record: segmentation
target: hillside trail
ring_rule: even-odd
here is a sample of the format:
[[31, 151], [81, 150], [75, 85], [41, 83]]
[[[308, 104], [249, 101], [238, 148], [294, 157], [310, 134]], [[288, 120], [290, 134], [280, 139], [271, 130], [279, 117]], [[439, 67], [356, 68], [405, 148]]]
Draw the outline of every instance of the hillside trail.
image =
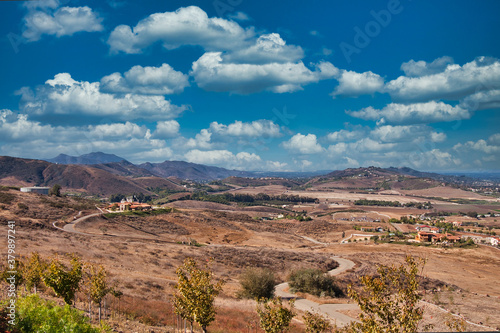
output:
[[[334, 321], [337, 326], [342, 327], [348, 324], [356, 319], [341, 313], [337, 311], [350, 310], [359, 310], [358, 304], [321, 304], [305, 299], [297, 297], [297, 295], [284, 291], [289, 288], [289, 284], [286, 282], [277, 285], [275, 291], [275, 295], [285, 299], [295, 299], [295, 308], [303, 311], [316, 312]], [[334, 256], [331, 258], [340, 263], [338, 267], [328, 272], [329, 275], [334, 276], [338, 275], [354, 267], [355, 263], [350, 260]]]
[[[321, 304], [305, 299], [299, 298], [294, 294], [285, 291], [290, 287], [286, 282], [276, 286], [275, 295], [287, 299], [295, 299], [295, 307], [300, 310], [304, 311], [317, 312], [333, 320], [337, 326], [341, 327], [347, 325], [349, 322], [357, 320], [353, 318], [338, 312], [344, 310], [355, 310], [360, 308], [355, 304]], [[78, 231], [75, 227], [77, 224], [89, 218], [101, 215], [102, 211], [100, 212], [80, 217], [76, 219], [62, 228], [56, 226], [54, 221], [53, 227], [63, 231], [82, 235], [93, 236], [105, 236]], [[328, 272], [329, 275], [334, 276], [342, 273], [354, 267], [355, 263], [347, 259], [334, 256], [335, 257], [331, 257], [339, 263], [338, 267]], [[312, 239], [308, 237], [302, 237], [317, 244], [327, 245], [326, 244]]]

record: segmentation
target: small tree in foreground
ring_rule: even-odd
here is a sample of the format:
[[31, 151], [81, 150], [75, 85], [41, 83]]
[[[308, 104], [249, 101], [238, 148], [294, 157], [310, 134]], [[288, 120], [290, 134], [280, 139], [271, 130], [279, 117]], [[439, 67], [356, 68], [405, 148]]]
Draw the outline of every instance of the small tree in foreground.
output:
[[89, 290], [92, 301], [99, 305], [98, 316], [99, 322], [101, 322], [101, 315], [102, 301], [107, 294], [110, 293], [111, 289], [108, 283], [107, 278], [107, 273], [103, 266], [101, 265], [98, 267], [92, 265], [90, 266], [89, 285]]
[[178, 290], [174, 295], [174, 312], [191, 323], [196, 322], [202, 329], [205, 333], [208, 325], [215, 319], [216, 311], [214, 301], [222, 289], [224, 281], [213, 282], [213, 274], [208, 265], [203, 268], [199, 268], [196, 262], [191, 258], [187, 258], [182, 266], [177, 269], [176, 273], [178, 277], [178, 284], [174, 287]]
[[273, 298], [269, 300], [263, 299], [258, 302], [256, 309], [260, 319], [260, 327], [267, 333], [278, 333], [285, 332], [288, 328], [292, 320], [295, 315], [294, 311], [294, 302], [292, 299], [290, 302], [290, 308], [283, 307], [282, 300], [279, 296], [278, 298]]
[[72, 304], [76, 291], [79, 289], [79, 285], [82, 278], [82, 273], [83, 265], [81, 261], [78, 257], [73, 257], [70, 263], [71, 267], [68, 268], [60, 262], [57, 258], [53, 259], [46, 272], [44, 279], [45, 285], [53, 289], [57, 296], [63, 298], [66, 303], [70, 305]]
[[243, 298], [260, 299], [264, 298], [268, 299], [273, 297], [276, 283], [276, 280], [273, 271], [267, 268], [248, 268], [241, 274], [240, 278], [241, 290], [238, 295]]
[[417, 327], [423, 316], [423, 308], [416, 306], [421, 297], [418, 291], [419, 282], [418, 273], [420, 268], [423, 268], [425, 261], [408, 256], [406, 259], [406, 263], [399, 266], [391, 266], [381, 265], [377, 268], [378, 276], [364, 276], [360, 278], [363, 285], [363, 291], [359, 292], [353, 289], [351, 285], [348, 288], [348, 295], [357, 302], [361, 309], [360, 319], [360, 323], [352, 323], [340, 331], [347, 332], [405, 333], [417, 332]]
[[42, 260], [38, 252], [33, 252], [29, 258], [28, 258], [24, 267], [23, 274], [26, 281], [26, 287], [30, 292], [33, 288], [36, 295], [37, 289], [41, 285], [43, 278], [44, 273], [47, 267], [46, 262]]

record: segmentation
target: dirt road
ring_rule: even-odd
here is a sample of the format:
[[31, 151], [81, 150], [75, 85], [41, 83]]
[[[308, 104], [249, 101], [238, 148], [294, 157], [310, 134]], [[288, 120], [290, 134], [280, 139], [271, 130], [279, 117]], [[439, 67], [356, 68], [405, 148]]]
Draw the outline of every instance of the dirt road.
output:
[[[358, 304], [321, 304], [305, 299], [299, 298], [294, 294], [284, 291], [290, 287], [286, 282], [276, 286], [275, 295], [287, 299], [295, 299], [295, 307], [300, 310], [304, 311], [317, 312], [334, 321], [337, 326], [342, 327], [357, 319], [355, 319], [337, 311], [348, 310], [354, 310], [359, 309]], [[347, 259], [336, 257], [332, 258], [339, 263], [338, 267], [328, 272], [329, 275], [334, 276], [342, 273], [354, 267], [355, 263]]]

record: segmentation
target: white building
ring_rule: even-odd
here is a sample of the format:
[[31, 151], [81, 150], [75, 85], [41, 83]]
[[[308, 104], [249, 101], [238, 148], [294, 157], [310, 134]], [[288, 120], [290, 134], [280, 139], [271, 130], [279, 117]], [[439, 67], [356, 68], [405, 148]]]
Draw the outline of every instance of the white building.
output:
[[27, 193], [36, 193], [46, 195], [50, 194], [49, 193], [49, 187], [38, 187], [34, 186], [36, 187], [23, 187], [19, 190], [22, 192]]

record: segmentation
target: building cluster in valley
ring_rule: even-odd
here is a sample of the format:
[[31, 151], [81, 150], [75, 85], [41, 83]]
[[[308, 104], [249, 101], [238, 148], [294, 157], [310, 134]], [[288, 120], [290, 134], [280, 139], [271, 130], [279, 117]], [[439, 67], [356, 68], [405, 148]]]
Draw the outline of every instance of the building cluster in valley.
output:
[[117, 203], [113, 203], [107, 206], [106, 209], [110, 212], [116, 212], [135, 211], [147, 211], [152, 210], [152, 206], [148, 204], [144, 203], [135, 202], [131, 202], [123, 200], [122, 202]]
[[[491, 236], [477, 235], [471, 234], [453, 235], [447, 232], [443, 233], [441, 229], [437, 227], [426, 225], [419, 225], [416, 227], [417, 233], [414, 239], [419, 242], [442, 242], [455, 243], [461, 240], [466, 240], [470, 239], [476, 244], [486, 244], [494, 246], [498, 246], [500, 239], [499, 237]], [[461, 222], [452, 222], [454, 226], [458, 227], [461, 226]]]

